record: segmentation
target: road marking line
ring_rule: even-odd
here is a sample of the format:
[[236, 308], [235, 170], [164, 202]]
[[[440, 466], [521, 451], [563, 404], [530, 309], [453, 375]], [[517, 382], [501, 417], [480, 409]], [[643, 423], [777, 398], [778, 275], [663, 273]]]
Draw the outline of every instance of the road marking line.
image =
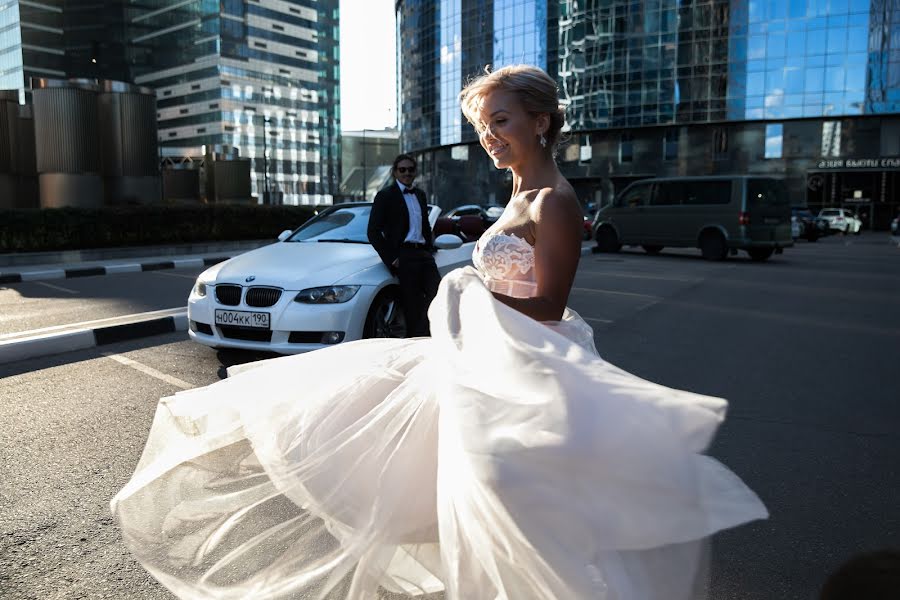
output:
[[685, 278], [650, 275], [643, 275], [620, 273], [604, 272], [606, 271], [594, 272], [587, 271], [585, 272], [580, 272], [578, 277], [585, 276], [616, 277], [625, 278], [642, 279], [693, 283], [703, 281], [703, 278]]
[[143, 317], [162, 316], [175, 316], [187, 310], [183, 307], [178, 307], [128, 315], [124, 315], [84, 322], [67, 324], [26, 331], [4, 334], [0, 334], [0, 340], [17, 337], [22, 337], [66, 329], [75, 328], [87, 329], [94, 325], [125, 319], [125, 320]]
[[660, 300], [663, 298], [655, 295], [618, 291], [610, 290], [579, 287], [572, 287], [571, 290], [574, 291], [594, 293], [610, 294], [646, 298], [654, 300]]
[[590, 317], [582, 317], [585, 321], [592, 322], [594, 322], [602, 324], [608, 324], [613, 322], [612, 320]]
[[196, 386], [174, 377], [161, 372], [148, 366], [128, 358], [122, 355], [109, 353], [103, 353], [104, 356], [129, 367], [155, 378], [185, 390], [192, 389], [198, 386]]
[[69, 289], [64, 287], [51, 284], [47, 283], [43, 281], [35, 281], [34, 284], [45, 286], [49, 288], [65, 292], [72, 294], [78, 294], [78, 291]]
[[187, 275], [183, 274], [166, 272], [162, 271], [149, 271], [154, 274], [172, 277], [176, 277], [185, 278], [192, 280], [196, 280], [198, 276], [194, 275]]

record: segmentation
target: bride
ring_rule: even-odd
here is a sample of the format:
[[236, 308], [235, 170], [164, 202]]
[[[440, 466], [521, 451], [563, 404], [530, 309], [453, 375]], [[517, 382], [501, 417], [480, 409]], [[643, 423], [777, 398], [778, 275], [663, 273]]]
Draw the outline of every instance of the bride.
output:
[[130, 481], [111, 502], [127, 545], [149, 572], [180, 598], [265, 598], [358, 599], [420, 596], [442, 591], [449, 600], [688, 600], [702, 595], [705, 539], [717, 531], [768, 516], [760, 500], [728, 469], [703, 453], [724, 417], [726, 401], [651, 384], [606, 362], [596, 352], [590, 327], [566, 305], [579, 260], [582, 218], [573, 189], [558, 171], [553, 156], [563, 120], [554, 81], [539, 68], [513, 65], [472, 80], [460, 95], [463, 110], [495, 166], [513, 171], [513, 194], [503, 215], [476, 243], [472, 267], [447, 274], [429, 311], [433, 338], [364, 340], [296, 356], [278, 358], [230, 369], [227, 380], [160, 400], [144, 452]]

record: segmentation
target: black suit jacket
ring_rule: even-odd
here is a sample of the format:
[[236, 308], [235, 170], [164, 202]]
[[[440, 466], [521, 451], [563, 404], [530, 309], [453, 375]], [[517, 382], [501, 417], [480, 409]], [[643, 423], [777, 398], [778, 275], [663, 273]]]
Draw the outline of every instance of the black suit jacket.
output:
[[[393, 262], [399, 255], [399, 250], [410, 229], [408, 209], [402, 193], [398, 184], [394, 182], [388, 187], [379, 191], [375, 197], [368, 225], [367, 234], [370, 242], [376, 250], [384, 263], [390, 269]], [[415, 193], [418, 200], [422, 218], [422, 233], [428, 248], [433, 251], [433, 236], [428, 217], [425, 192], [416, 188]]]

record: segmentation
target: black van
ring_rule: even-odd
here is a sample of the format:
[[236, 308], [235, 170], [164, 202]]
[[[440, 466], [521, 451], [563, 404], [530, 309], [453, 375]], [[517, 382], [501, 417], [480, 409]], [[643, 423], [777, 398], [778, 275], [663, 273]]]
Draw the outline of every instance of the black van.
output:
[[594, 218], [593, 229], [598, 251], [615, 253], [624, 245], [641, 245], [649, 254], [656, 254], [666, 247], [698, 247], [705, 259], [722, 260], [731, 252], [744, 249], [754, 261], [763, 261], [793, 244], [791, 225], [791, 208], [783, 180], [770, 177], [741, 175], [727, 176], [656, 178], [634, 182], [617, 195], [613, 203], [600, 209]]

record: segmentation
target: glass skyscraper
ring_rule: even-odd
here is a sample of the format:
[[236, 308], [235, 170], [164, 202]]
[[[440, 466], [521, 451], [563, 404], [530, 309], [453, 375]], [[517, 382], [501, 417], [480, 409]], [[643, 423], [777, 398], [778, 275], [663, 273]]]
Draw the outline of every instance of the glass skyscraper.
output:
[[253, 161], [252, 180], [254, 192], [262, 199], [266, 186], [279, 202], [294, 204], [330, 203], [339, 186], [340, 157], [338, 0], [198, 0], [174, 3], [167, 0], [147, 0], [129, 3], [130, 50], [136, 83], [157, 89], [160, 139], [164, 157], [199, 156], [203, 149], [216, 151], [220, 147], [235, 147]]
[[0, 89], [19, 90], [21, 102], [30, 90], [30, 78], [64, 79], [69, 78], [89, 78], [128, 81], [130, 77], [126, 50], [127, 28], [125, 13], [126, 0], [83, 0], [79, 2], [67, 2], [63, 0], [42, 0], [38, 2], [22, 2], [18, 0], [0, 0]]
[[228, 153], [232, 147], [251, 159], [253, 192], [261, 199], [267, 187], [275, 201], [293, 204], [329, 203], [338, 190], [340, 169], [339, 54], [339, 0], [102, 0], [21, 2], [17, 0], [0, 0], [0, 89], [18, 89], [23, 102], [31, 77], [58, 78], [91, 78], [123, 80], [156, 89], [161, 155], [177, 160], [201, 157], [205, 152]]
[[430, 2], [398, 1], [402, 149], [422, 155], [422, 183], [429, 186], [442, 206], [504, 198], [508, 193], [508, 175], [491, 171], [480, 150], [469, 158], [475, 136], [460, 116], [456, 96], [465, 81], [489, 64], [495, 67], [522, 62], [540, 66], [557, 79], [567, 109], [568, 137], [557, 160], [584, 202], [607, 202], [628, 183], [643, 177], [727, 173], [767, 173], [785, 176], [795, 205], [851, 207], [860, 213], [866, 227], [884, 228], [900, 205], [900, 0], [445, 0]]
[[50, 0], [39, 3], [22, 3], [17, 0], [0, 0], [0, 89], [19, 90], [20, 102], [25, 101], [25, 90], [31, 77], [61, 78], [66, 76], [63, 31], [63, 12], [64, 0]]

